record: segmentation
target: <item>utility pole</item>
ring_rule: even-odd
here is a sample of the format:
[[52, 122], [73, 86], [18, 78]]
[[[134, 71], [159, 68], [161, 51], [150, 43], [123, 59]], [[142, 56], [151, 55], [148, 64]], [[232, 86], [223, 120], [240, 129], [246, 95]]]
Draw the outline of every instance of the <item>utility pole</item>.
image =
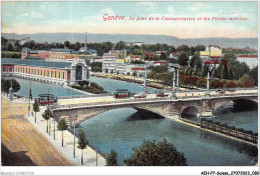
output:
[[73, 123], [74, 128], [73, 133], [74, 133], [74, 137], [73, 150], [73, 158], [75, 158], [75, 120], [77, 117], [77, 112], [75, 112], [74, 119], [74, 123], [73, 121], [74, 125]]
[[31, 89], [31, 83], [30, 81], [30, 85], [29, 96], [29, 100], [28, 113], [28, 117], [30, 116], [30, 112], [29, 114], [30, 110], [30, 100], [32, 96]]
[[173, 79], [172, 92], [172, 99], [176, 100], [177, 99], [175, 89], [175, 68], [173, 67], [172, 71], [173, 69]]
[[177, 68], [177, 90], [179, 93], [179, 69], [181, 68]]
[[145, 67], [144, 76], [144, 84], [143, 91], [144, 95], [147, 91], [146, 83], [147, 85], [146, 79], [147, 75], [146, 72], [147, 74], [146, 69]]
[[[54, 141], [55, 139], [55, 120], [53, 115], [53, 120], [54, 128], [53, 126], [54, 130]], [[53, 114], [53, 113], [52, 112], [52, 114]]]
[[49, 119], [49, 137], [50, 135], [51, 126], [50, 128], [51, 123], [50, 122], [51, 122], [50, 111], [50, 101], [49, 97], [50, 93], [49, 95], [49, 88], [48, 91], [48, 107]]

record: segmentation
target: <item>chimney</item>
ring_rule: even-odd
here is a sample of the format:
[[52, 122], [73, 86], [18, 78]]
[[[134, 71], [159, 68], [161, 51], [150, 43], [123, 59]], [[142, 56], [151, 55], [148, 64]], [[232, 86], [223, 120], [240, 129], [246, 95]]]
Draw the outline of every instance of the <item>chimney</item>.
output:
[[85, 47], [84, 52], [88, 51], [87, 50], [87, 33], [85, 33]]

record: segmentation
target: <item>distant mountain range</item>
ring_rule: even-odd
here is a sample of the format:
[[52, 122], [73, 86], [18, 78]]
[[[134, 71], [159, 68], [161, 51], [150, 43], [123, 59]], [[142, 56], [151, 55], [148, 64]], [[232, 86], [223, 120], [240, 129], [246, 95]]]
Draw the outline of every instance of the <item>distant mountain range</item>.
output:
[[[115, 43], [119, 41], [132, 42], [145, 42], [146, 44], [165, 43], [169, 45], [172, 45], [176, 47], [180, 45], [185, 44], [189, 46], [195, 46], [199, 44], [206, 45], [214, 44], [219, 46], [223, 48], [229, 47], [238, 48], [243, 48], [248, 47], [258, 49], [258, 38], [237, 38], [233, 39], [229, 38], [222, 38], [218, 37], [214, 38], [191, 38], [181, 39], [173, 36], [159, 35], [146, 35], [124, 34], [94, 34], [88, 33], [87, 38], [87, 43], [99, 43], [109, 41]], [[20, 40], [26, 37], [29, 37], [36, 42], [40, 43], [45, 42], [51, 43], [52, 42], [58, 42], [62, 43], [67, 40], [71, 42], [76, 42], [78, 41], [82, 43], [84, 42], [84, 33], [44, 33], [28, 34], [24, 34], [2, 33], [2, 36], [8, 39], [15, 39]]]

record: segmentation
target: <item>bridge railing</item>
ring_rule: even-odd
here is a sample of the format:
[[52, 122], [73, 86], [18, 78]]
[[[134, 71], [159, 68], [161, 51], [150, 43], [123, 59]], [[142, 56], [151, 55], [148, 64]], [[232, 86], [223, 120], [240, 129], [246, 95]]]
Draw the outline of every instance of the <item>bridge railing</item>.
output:
[[156, 98], [150, 98], [140, 99], [142, 98], [138, 99], [132, 99], [116, 101], [105, 101], [101, 102], [85, 103], [74, 104], [58, 105], [52, 105], [51, 107], [52, 109], [65, 108], [71, 108], [87, 106], [103, 105], [118, 104], [132, 103], [137, 102], [152, 102], [158, 100], [162, 101], [163, 100], [170, 100], [170, 98], [168, 97], [158, 97]]
[[[65, 108], [71, 108], [87, 106], [103, 105], [120, 104], [130, 103], [139, 102], [150, 102], [166, 100], [170, 101], [171, 99], [171, 97], [158, 97], [154, 98], [147, 98], [133, 99], [119, 100], [111, 101], [107, 101], [88, 103], [71, 104], [61, 105], [52, 105], [51, 107], [52, 109]], [[235, 93], [230, 94], [224, 93], [225, 94], [221, 94], [211, 95], [212, 98], [217, 97], [227, 97], [232, 96], [230, 97], [243, 96], [256, 96], [259, 94], [255, 93]], [[206, 95], [202, 95], [198, 96], [179, 96], [178, 95], [177, 100], [187, 99], [204, 98], [205, 96]]]

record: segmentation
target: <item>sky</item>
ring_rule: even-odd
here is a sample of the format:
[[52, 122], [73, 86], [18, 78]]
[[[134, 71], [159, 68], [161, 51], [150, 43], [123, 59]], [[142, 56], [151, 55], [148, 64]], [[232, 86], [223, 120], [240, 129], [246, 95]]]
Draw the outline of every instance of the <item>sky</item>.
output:
[[[258, 37], [258, 5], [256, 1], [254, 2], [205, 2], [199, 1], [191, 2], [121, 2], [117, 1], [111, 2], [50, 2], [30, 2], [2, 2], [1, 10], [2, 16], [1, 25], [3, 33], [8, 33], [27, 34], [57, 32], [72, 33], [86, 33], [84, 32], [99, 34], [137, 34], [164, 35], [175, 36], [179, 38], [194, 38], [217, 37], [240, 38], [245, 38]], [[195, 21], [162, 20], [163, 17], [184, 18], [195, 18]], [[104, 20], [105, 13], [109, 16], [124, 16], [125, 20]], [[236, 21], [227, 20], [231, 17], [238, 17], [247, 18], [247, 21], [235, 20]], [[137, 17], [146, 17], [146, 20], [136, 21]], [[213, 17], [218, 18], [226, 18], [226, 20], [212, 20]], [[150, 17], [158, 17], [160, 20], [149, 20]], [[131, 16], [135, 20], [128, 20]], [[204, 20], [204, 16], [211, 20]]]

